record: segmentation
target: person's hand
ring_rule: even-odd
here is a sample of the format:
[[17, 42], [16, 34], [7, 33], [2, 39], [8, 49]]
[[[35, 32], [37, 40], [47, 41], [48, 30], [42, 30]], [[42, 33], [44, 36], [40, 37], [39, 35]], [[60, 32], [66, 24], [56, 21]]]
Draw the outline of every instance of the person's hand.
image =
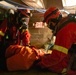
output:
[[44, 54], [52, 54], [52, 50], [46, 50], [48, 51]]

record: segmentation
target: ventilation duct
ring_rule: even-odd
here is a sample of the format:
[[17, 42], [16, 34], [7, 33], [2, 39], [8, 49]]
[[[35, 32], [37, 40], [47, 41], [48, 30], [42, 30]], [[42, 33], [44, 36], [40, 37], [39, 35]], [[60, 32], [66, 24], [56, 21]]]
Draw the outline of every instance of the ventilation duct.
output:
[[43, 0], [21, 0], [22, 2], [29, 6], [36, 8], [45, 8]]

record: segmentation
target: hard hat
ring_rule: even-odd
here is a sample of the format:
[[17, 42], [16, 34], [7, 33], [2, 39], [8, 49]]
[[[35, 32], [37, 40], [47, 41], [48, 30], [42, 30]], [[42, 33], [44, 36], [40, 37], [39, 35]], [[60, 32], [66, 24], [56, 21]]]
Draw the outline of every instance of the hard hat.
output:
[[19, 12], [23, 15], [27, 17], [30, 17], [30, 10], [28, 9], [20, 9]]
[[58, 8], [54, 7], [51, 7], [48, 9], [47, 10], [44, 14], [44, 21], [42, 21], [48, 23], [50, 21], [48, 20], [54, 19], [60, 17], [58, 16], [62, 14], [61, 13]]

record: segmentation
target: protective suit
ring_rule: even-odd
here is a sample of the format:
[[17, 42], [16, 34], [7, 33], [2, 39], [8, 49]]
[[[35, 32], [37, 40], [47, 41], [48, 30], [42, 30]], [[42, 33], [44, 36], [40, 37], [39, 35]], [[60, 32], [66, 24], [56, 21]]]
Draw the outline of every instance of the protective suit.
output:
[[[9, 69], [9, 64], [11, 68], [13, 65], [13, 63], [15, 68], [13, 70], [13, 71], [21, 69], [23, 68], [20, 67], [21, 68], [17, 67], [18, 68], [15, 67], [18, 63], [19, 61], [23, 61], [18, 64], [22, 64], [24, 69], [24, 63], [23, 65], [22, 62], [24, 62], [25, 57], [26, 59], [25, 54], [23, 57], [20, 55], [24, 54], [22, 53], [27, 54], [26, 51], [27, 53], [27, 49], [23, 49], [19, 48], [19, 46], [16, 45], [21, 45], [23, 46], [21, 47], [25, 46], [25, 47], [30, 45], [30, 39], [31, 35], [28, 29], [28, 25], [30, 16], [30, 12], [29, 11], [31, 10], [18, 10], [16, 13], [18, 14], [14, 14], [8, 13], [9, 15], [8, 14], [9, 17], [2, 22], [0, 29], [0, 69], [5, 70], [5, 69], [10, 70], [12, 69]], [[8, 49], [10, 46], [11, 45], [15, 45], [16, 49], [14, 47], [13, 50], [14, 48], [14, 52], [11, 47], [10, 51], [8, 51]], [[16, 55], [16, 52], [17, 50], [16, 50], [18, 47], [18, 50], [19, 50], [17, 54], [19, 55]], [[7, 58], [7, 56], [8, 56], [10, 55], [12, 56]], [[11, 60], [13, 62], [11, 66]], [[9, 54], [6, 53], [7, 51], [8, 53]], [[13, 54], [13, 55], [10, 54], [14, 53]], [[31, 47], [30, 50], [31, 52]], [[31, 54], [30, 52], [29, 54]]]
[[18, 17], [17, 22], [18, 20], [18, 25], [17, 25], [19, 30], [18, 33], [18, 44], [25, 46], [30, 44], [30, 39], [31, 35], [29, 31], [28, 26], [30, 18], [30, 14], [31, 14], [29, 9], [23, 10], [25, 9], [22, 9], [18, 10]]
[[[28, 26], [30, 15], [29, 16], [30, 12], [29, 13], [30, 9], [29, 11], [25, 10], [18, 10], [19, 14], [19, 19], [18, 20], [19, 24], [18, 22], [19, 26], [18, 39], [16, 40], [18, 40], [17, 44], [19, 45], [23, 45], [21, 47], [23, 48], [19, 48], [19, 46], [15, 45], [13, 49], [12, 51], [12, 49], [13, 45], [12, 47], [7, 47], [10, 48], [10, 49], [11, 50], [7, 49], [5, 54], [6, 56], [7, 61], [6, 59], [7, 66], [7, 69], [10, 71], [22, 70], [26, 70], [30, 68], [30, 65], [31, 67], [33, 63], [36, 59], [36, 55], [35, 52], [32, 52], [32, 49], [28, 47], [26, 50], [26, 46], [29, 46], [30, 44], [30, 38], [31, 34], [29, 33]], [[12, 54], [13, 52], [13, 56]], [[9, 56], [10, 55], [12, 56]], [[32, 60], [29, 60], [30, 59]]]
[[[51, 71], [59, 73], [63, 73], [67, 71], [67, 69], [69, 62], [70, 58], [70, 54], [68, 52], [72, 45], [73, 44], [75, 44], [76, 42], [76, 22], [74, 21], [70, 21], [66, 23], [64, 23], [67, 19], [68, 18], [62, 19], [61, 14], [58, 8], [54, 7], [50, 7], [44, 14], [44, 23], [45, 21], [48, 25], [47, 26], [51, 29], [52, 29], [54, 33], [56, 36], [55, 44], [54, 45], [52, 49], [52, 53], [47, 55], [45, 55], [43, 56], [38, 64], [38, 66], [39, 66], [43, 69], [47, 69]], [[61, 26], [62, 25], [64, 26]]]

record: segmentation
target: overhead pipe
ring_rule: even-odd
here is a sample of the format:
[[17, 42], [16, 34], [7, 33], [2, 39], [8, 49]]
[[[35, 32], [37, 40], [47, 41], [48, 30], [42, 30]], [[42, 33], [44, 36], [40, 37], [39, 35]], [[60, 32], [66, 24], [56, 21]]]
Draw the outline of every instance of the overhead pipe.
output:
[[12, 4], [18, 8], [16, 9], [27, 9], [27, 8], [31, 10], [36, 10], [42, 13], [43, 13], [47, 10], [45, 9], [36, 8], [25, 5], [23, 5], [19, 3], [15, 2], [11, 0], [5, 0], [9, 3]]

